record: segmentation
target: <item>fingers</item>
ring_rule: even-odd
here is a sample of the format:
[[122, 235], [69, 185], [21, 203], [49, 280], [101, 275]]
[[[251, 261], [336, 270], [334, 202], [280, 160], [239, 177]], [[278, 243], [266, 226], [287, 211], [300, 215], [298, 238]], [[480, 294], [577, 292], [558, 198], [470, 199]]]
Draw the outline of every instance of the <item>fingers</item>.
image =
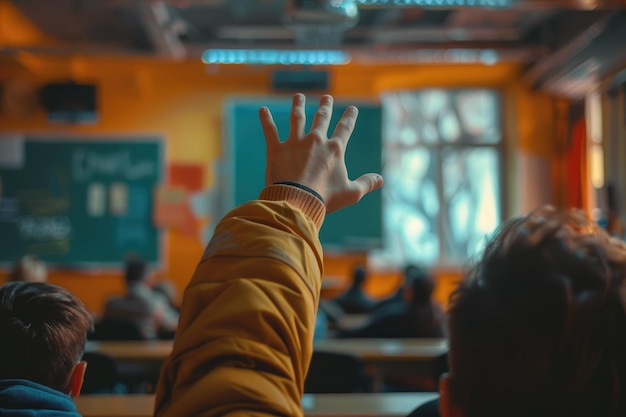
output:
[[361, 176], [354, 181], [350, 181], [348, 186], [326, 201], [326, 208], [328, 213], [334, 212], [348, 206], [356, 203], [362, 199], [362, 197], [371, 192], [383, 186], [383, 179], [381, 175], [372, 173], [368, 173]]
[[266, 142], [266, 146], [269, 148], [279, 143], [280, 139], [278, 133], [277, 128], [273, 120], [271, 113], [267, 107], [262, 107], [259, 111], [259, 116], [261, 123], [264, 135]]
[[383, 186], [383, 178], [380, 174], [369, 173], [361, 176], [352, 182], [356, 186], [354, 191], [358, 191], [358, 199], [355, 201], [359, 201], [363, 196]]
[[328, 129], [329, 127], [332, 114], [333, 102], [332, 97], [328, 95], [324, 95], [320, 100], [320, 104], [318, 109], [316, 113], [311, 127], [311, 131], [316, 131], [325, 137], [328, 133]]
[[350, 106], [345, 111], [337, 125], [333, 134], [333, 137], [337, 138], [345, 144], [347, 143], [355, 127], [356, 121], [358, 115], [358, 111], [356, 107]]
[[290, 130], [289, 137], [299, 139], [304, 135], [304, 131], [306, 122], [305, 105], [305, 96], [299, 93], [294, 95], [292, 103], [292, 108], [290, 118]]

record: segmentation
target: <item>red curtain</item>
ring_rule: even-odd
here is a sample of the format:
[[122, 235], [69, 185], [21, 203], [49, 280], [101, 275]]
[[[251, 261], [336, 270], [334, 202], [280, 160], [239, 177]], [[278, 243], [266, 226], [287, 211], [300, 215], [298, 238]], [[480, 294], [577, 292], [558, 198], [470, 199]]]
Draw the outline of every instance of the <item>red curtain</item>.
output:
[[581, 117], [574, 122], [571, 131], [571, 138], [570, 145], [565, 155], [565, 206], [580, 208], [588, 211], [588, 196], [587, 150], [587, 136], [585, 119]]

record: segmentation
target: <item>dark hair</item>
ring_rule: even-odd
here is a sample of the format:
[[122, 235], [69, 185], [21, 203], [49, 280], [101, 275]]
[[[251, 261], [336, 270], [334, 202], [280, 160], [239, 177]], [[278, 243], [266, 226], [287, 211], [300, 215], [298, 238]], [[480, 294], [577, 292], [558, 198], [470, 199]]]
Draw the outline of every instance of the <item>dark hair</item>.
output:
[[428, 304], [431, 300], [432, 294], [434, 290], [435, 285], [433, 280], [428, 274], [424, 274], [416, 277], [410, 281], [410, 285], [412, 289], [413, 302], [417, 304]]
[[367, 272], [365, 267], [361, 265], [356, 265], [353, 270], [353, 277], [352, 284], [350, 284], [354, 287], [361, 287], [367, 277]]
[[451, 398], [469, 417], [522, 416], [625, 416], [626, 409], [626, 245], [610, 237], [591, 223], [578, 211], [558, 212], [550, 208], [542, 208], [524, 217], [511, 220], [502, 225], [488, 244], [482, 256], [451, 297], [449, 311]]
[[139, 258], [130, 258], [126, 260], [125, 267], [125, 279], [128, 284], [141, 282], [144, 281], [147, 275], [147, 265], [145, 261]]
[[26, 379], [66, 393], [69, 389], [69, 379], [73, 368], [79, 361], [84, 349], [87, 333], [92, 326], [92, 318], [82, 302], [63, 288], [45, 283], [12, 282], [0, 287], [0, 362], [0, 379]]

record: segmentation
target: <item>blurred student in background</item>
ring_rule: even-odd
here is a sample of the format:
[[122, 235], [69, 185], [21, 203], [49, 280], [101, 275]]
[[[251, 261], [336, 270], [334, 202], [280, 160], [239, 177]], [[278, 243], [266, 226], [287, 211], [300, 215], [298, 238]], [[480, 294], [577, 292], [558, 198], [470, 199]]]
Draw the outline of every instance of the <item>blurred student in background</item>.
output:
[[362, 326], [352, 329], [346, 329], [339, 332], [338, 337], [351, 338], [439, 338], [444, 336], [444, 316], [443, 309], [432, 297], [435, 282], [427, 271], [415, 266], [410, 266], [405, 269], [404, 285], [400, 293], [404, 296], [404, 300], [387, 303], [373, 311]]
[[[155, 339], [160, 332], [170, 333], [175, 331], [178, 323], [178, 313], [170, 304], [162, 294], [155, 293], [153, 289], [152, 275], [146, 262], [138, 258], [129, 258], [125, 265], [125, 279], [127, 287], [127, 294], [122, 297], [113, 297], [107, 301], [104, 310], [102, 321], [113, 320], [135, 324], [145, 339]], [[98, 326], [95, 332], [98, 333]]]
[[44, 262], [34, 255], [25, 255], [15, 265], [8, 277], [9, 282], [17, 281], [30, 282], [47, 282], [47, 268]]
[[337, 305], [347, 314], [365, 314], [369, 313], [375, 309], [377, 305], [377, 302], [364, 292], [364, 284], [367, 278], [367, 272], [364, 266], [358, 264], [353, 270], [352, 280], [348, 289], [333, 300], [333, 302]]
[[160, 279], [154, 283], [152, 289], [155, 294], [162, 297], [170, 307], [176, 311], [180, 311], [179, 302], [179, 296], [178, 291], [175, 285], [171, 280], [167, 279]]

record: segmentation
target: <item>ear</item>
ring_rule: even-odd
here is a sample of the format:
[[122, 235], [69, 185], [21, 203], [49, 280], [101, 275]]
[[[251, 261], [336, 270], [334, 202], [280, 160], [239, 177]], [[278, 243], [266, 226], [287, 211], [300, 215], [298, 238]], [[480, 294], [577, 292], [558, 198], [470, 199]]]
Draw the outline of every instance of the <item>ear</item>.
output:
[[450, 387], [451, 375], [445, 373], [441, 375], [439, 383], [439, 409], [441, 417], [464, 417], [464, 413], [457, 405], [453, 403], [450, 393]]
[[87, 362], [81, 361], [73, 368], [72, 373], [70, 379], [70, 396], [74, 397], [78, 397], [80, 394], [84, 379], [84, 377], [87, 365]]

